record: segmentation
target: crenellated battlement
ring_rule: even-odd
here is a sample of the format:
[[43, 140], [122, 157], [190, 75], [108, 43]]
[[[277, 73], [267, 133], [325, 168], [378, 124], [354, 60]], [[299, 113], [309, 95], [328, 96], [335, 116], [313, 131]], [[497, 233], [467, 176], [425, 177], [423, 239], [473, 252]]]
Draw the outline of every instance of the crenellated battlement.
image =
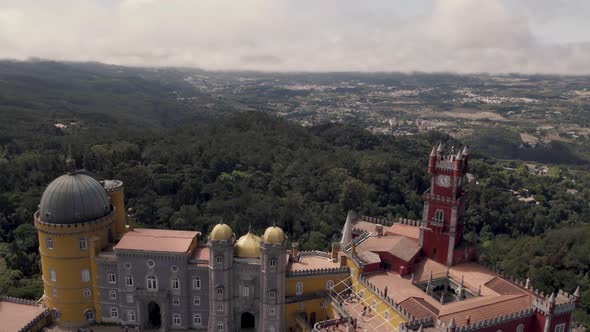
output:
[[350, 274], [350, 269], [347, 267], [338, 267], [336, 268], [325, 268], [315, 269], [303, 270], [291, 271], [287, 272], [286, 276], [287, 278], [300, 277], [307, 277], [320, 276], [338, 274]]
[[385, 294], [385, 293], [372, 283], [363, 275], [362, 275], [356, 280], [364, 286], [371, 291], [384, 302], [386, 303], [398, 313], [409, 321], [416, 321], [417, 319], [413, 316], [404, 308], [396, 302], [390, 297]]
[[[468, 332], [482, 329], [483, 328], [499, 325], [510, 321], [517, 320], [525, 318], [532, 316], [536, 313], [535, 309], [531, 308], [521, 311], [512, 313], [507, 315], [501, 316], [496, 317], [492, 319], [475, 322], [471, 324], [463, 326], [457, 328], [457, 332]], [[448, 327], [448, 324], [445, 324], [439, 321], [439, 330], [446, 331]]]
[[310, 250], [306, 251], [299, 251], [299, 254], [302, 256], [318, 256], [322, 257], [331, 258], [331, 257], [330, 253], [317, 250]]
[[114, 221], [115, 210], [113, 209], [108, 215], [99, 219], [92, 220], [87, 222], [80, 223], [66, 224], [56, 224], [44, 222], [40, 219], [39, 211], [36, 211], [34, 215], [34, 222], [35, 226], [39, 231], [52, 234], [73, 234], [85, 232], [89, 232], [94, 231], [98, 229], [107, 227], [111, 225]]
[[[46, 309], [35, 317], [17, 332], [31, 331], [36, 325], [40, 321], [47, 318], [53, 311], [52, 309]], [[7, 296], [0, 296], [0, 302], [6, 302], [23, 305], [27, 305], [39, 307], [40, 306], [36, 301], [32, 300], [18, 298]]]

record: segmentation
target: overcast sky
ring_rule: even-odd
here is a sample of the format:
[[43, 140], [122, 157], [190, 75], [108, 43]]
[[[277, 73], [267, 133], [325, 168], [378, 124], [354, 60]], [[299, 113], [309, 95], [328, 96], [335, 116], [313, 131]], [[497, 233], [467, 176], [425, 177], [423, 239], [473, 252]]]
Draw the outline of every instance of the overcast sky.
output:
[[185, 66], [222, 70], [241, 69], [276, 71], [407, 71], [498, 72], [590, 74], [590, 0], [158, 0], [0, 0], [0, 58], [23, 59], [36, 57], [60, 60], [95, 61], [124, 65]]

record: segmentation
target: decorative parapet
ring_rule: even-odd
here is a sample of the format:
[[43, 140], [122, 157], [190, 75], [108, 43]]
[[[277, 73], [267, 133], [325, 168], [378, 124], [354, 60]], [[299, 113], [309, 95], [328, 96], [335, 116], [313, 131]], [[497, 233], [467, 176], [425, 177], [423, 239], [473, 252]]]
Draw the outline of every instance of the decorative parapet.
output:
[[362, 220], [371, 223], [378, 224], [386, 226], [390, 226], [394, 224], [394, 221], [389, 220], [385, 219], [372, 217], [363, 215], [363, 216], [358, 217]]
[[403, 218], [400, 217], [398, 223], [401, 224], [413, 226], [418, 227], [422, 226], [422, 221], [420, 220], [411, 219]]
[[435, 321], [433, 317], [426, 317], [428, 318], [419, 319], [415, 319], [405, 323], [404, 326], [406, 331], [409, 330], [418, 330], [421, 326], [424, 328], [434, 327], [435, 325]]
[[291, 271], [287, 272], [286, 276], [287, 278], [296, 277], [320, 276], [326, 275], [337, 274], [350, 274], [350, 269], [347, 267], [338, 267], [336, 268], [325, 268], [315, 269], [303, 270]]
[[[46, 309], [30, 321], [24, 326], [17, 331], [20, 332], [24, 332], [31, 331], [36, 325], [40, 321], [47, 318], [53, 311], [52, 309]], [[6, 296], [0, 296], [0, 302], [8, 302], [17, 304], [35, 306], [39, 306], [36, 301]]]
[[[536, 312], [534, 308], [530, 308], [525, 310], [513, 313], [508, 314], [503, 316], [499, 316], [492, 319], [476, 322], [472, 324], [463, 326], [457, 328], [457, 332], [468, 332], [482, 329], [483, 328], [499, 325], [510, 321], [517, 320], [528, 317], [533, 316]], [[446, 330], [446, 325], [439, 321], [439, 326], [443, 329], [441, 330]]]
[[64, 231], [68, 233], [73, 233], [76, 231], [85, 231], [94, 230], [98, 227], [102, 227], [109, 226], [113, 222], [114, 218], [114, 210], [111, 210], [109, 214], [101, 218], [85, 222], [69, 224], [58, 224], [43, 222], [40, 217], [40, 211], [36, 211], [34, 214], [34, 222], [37, 229], [43, 232], [57, 232]]
[[411, 315], [407, 310], [397, 303], [391, 298], [385, 295], [383, 291], [370, 282], [364, 275], [362, 275], [357, 279], [359, 283], [363, 284], [366, 288], [370, 290], [385, 303], [386, 303], [398, 313], [409, 321], [414, 321], [417, 319]]
[[301, 256], [319, 256], [328, 258], [332, 258], [331, 257], [330, 253], [317, 250], [312, 250], [308, 251], [301, 251], [299, 252]]

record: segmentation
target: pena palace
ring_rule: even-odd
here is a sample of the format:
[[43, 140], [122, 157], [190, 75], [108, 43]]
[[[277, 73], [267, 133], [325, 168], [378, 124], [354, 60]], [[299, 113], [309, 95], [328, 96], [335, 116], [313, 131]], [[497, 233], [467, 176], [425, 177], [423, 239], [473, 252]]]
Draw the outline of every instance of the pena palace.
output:
[[131, 329], [161, 331], [183, 330], [225, 332], [229, 331], [292, 332], [300, 331], [493, 332], [563, 332], [572, 330], [573, 312], [580, 300], [580, 289], [543, 294], [534, 289], [535, 280], [518, 280], [506, 278], [498, 272], [477, 264], [477, 248], [462, 240], [465, 208], [464, 186], [469, 166], [469, 150], [465, 148], [447, 153], [441, 145], [432, 149], [428, 163], [431, 185], [423, 195], [424, 202], [422, 220], [399, 219], [395, 221], [363, 216], [350, 210], [343, 225], [341, 241], [333, 243], [330, 251], [300, 251], [297, 242], [289, 240], [281, 228], [271, 224], [261, 235], [251, 230], [238, 237], [227, 224], [219, 223], [205, 236], [193, 231], [136, 228], [134, 210], [125, 208], [123, 182], [116, 180], [97, 180], [93, 174], [70, 166], [69, 171], [49, 184], [43, 194], [33, 221], [38, 233], [44, 294], [37, 302], [5, 297], [0, 299], [0, 331], [40, 331], [47, 326], [57, 326], [64, 330], [90, 328], [98, 332], [107, 325], [126, 326]]

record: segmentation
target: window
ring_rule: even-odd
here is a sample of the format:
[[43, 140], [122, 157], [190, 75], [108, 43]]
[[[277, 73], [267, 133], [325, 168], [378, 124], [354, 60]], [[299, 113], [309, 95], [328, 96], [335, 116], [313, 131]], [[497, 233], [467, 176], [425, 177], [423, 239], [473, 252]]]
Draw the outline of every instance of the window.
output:
[[273, 299], [276, 297], [276, 292], [274, 291], [269, 291], [269, 297]]
[[199, 296], [195, 296], [194, 298], [193, 296], [193, 305], [195, 306], [199, 306], [200, 304], [200, 298]]
[[276, 313], [276, 308], [272, 307], [270, 308], [269, 309], [269, 314], [271, 315], [275, 315]]
[[172, 279], [171, 283], [172, 285], [172, 289], [179, 289], [180, 287], [180, 283], [179, 279]]
[[326, 288], [327, 290], [331, 290], [334, 286], [334, 281], [332, 280], [328, 280], [326, 284]]
[[193, 317], [193, 324], [197, 326], [200, 326], [202, 324], [201, 320], [201, 316], [198, 314], [194, 314]]
[[218, 298], [222, 297], [224, 293], [224, 291], [223, 287], [218, 287], [216, 290], [216, 291]]
[[269, 260], [269, 266], [272, 267], [276, 267], [277, 263], [277, 260], [273, 258]]
[[94, 319], [94, 311], [92, 309], [88, 309], [84, 311], [84, 316], [87, 321], [93, 321]]
[[60, 319], [60, 315], [59, 311], [54, 309], [53, 314], [53, 318], [56, 322], [57, 321]]
[[52, 250], [53, 248], [53, 243], [52, 238], [46, 238], [45, 243], [46, 243], [46, 247], [48, 250]]
[[180, 314], [174, 314], [173, 317], [173, 325], [177, 326], [181, 325], [181, 318]]
[[216, 263], [221, 264], [223, 263], [223, 256], [216, 256]]
[[172, 300], [172, 304], [176, 306], [179, 306], [180, 304], [180, 298], [178, 297], [173, 297]]
[[132, 266], [131, 263], [125, 263], [124, 266], [127, 270], [130, 270]]
[[222, 312], [224, 311], [223, 308], [223, 303], [219, 303], [218, 305], [217, 303], [217, 310], [218, 312]]
[[565, 325], [567, 324], [563, 323], [561, 324], [559, 324], [555, 326], [555, 332], [564, 332], [565, 330]]
[[217, 326], [217, 331], [220, 332], [220, 331], [224, 331], [224, 327], [223, 323], [218, 323]]
[[133, 294], [126, 294], [126, 302], [129, 303], [133, 303], [134, 301], [134, 299]]
[[444, 214], [443, 210], [439, 209], [438, 208], [435, 212], [434, 218], [433, 221], [435, 223], [443, 223], [444, 219]]
[[111, 307], [110, 313], [110, 317], [113, 318], [118, 318], [118, 309], [114, 307], [112, 309]]
[[147, 289], [153, 290], [157, 290], [158, 288], [157, 278], [153, 275], [149, 275], [147, 278]]
[[50, 280], [54, 282], [55, 282], [57, 278], [56, 277], [56, 271], [54, 269], [50, 269], [49, 273], [50, 275]]
[[79, 249], [82, 250], [87, 250], [87, 242], [86, 238], [80, 238], [79, 241]]
[[242, 288], [242, 296], [247, 297], [249, 296], [249, 289], [250, 291], [249, 287], [245, 286], [243, 287]]
[[135, 322], [136, 320], [136, 315], [135, 311], [128, 311], [127, 316], [127, 320], [130, 322]]
[[296, 285], [296, 296], [297, 294], [299, 296], [303, 294], [303, 284], [300, 282], [299, 281]]
[[108, 283], [113, 284], [117, 283], [116, 282], [116, 275], [113, 273], [108, 273], [108, 278], [107, 276], [108, 282]]
[[192, 282], [193, 286], [194, 287], [192, 288], [197, 290], [201, 288], [201, 282], [200, 278], [194, 278]]
[[110, 290], [109, 293], [109, 299], [114, 300], [116, 300], [117, 296], [117, 294], [115, 290]]
[[84, 297], [89, 297], [91, 296], [91, 292], [89, 288], [85, 288], [83, 292]]
[[178, 272], [178, 267], [176, 265], [172, 265], [174, 266], [171, 266], [171, 271], [174, 272]]
[[149, 268], [154, 268], [155, 266], [155, 262], [153, 260], [149, 259], [147, 262], [148, 269]]
[[88, 269], [85, 269], [81, 270], [81, 281], [84, 282], [88, 282], [90, 279], [90, 273]]
[[57, 297], [57, 295], [58, 293], [56, 288], [52, 288], [52, 297]]
[[523, 332], [524, 330], [524, 324], [519, 324], [517, 327], [517, 332]]
[[128, 275], [126, 278], [126, 286], [133, 286], [134, 284], [133, 276], [132, 275]]

